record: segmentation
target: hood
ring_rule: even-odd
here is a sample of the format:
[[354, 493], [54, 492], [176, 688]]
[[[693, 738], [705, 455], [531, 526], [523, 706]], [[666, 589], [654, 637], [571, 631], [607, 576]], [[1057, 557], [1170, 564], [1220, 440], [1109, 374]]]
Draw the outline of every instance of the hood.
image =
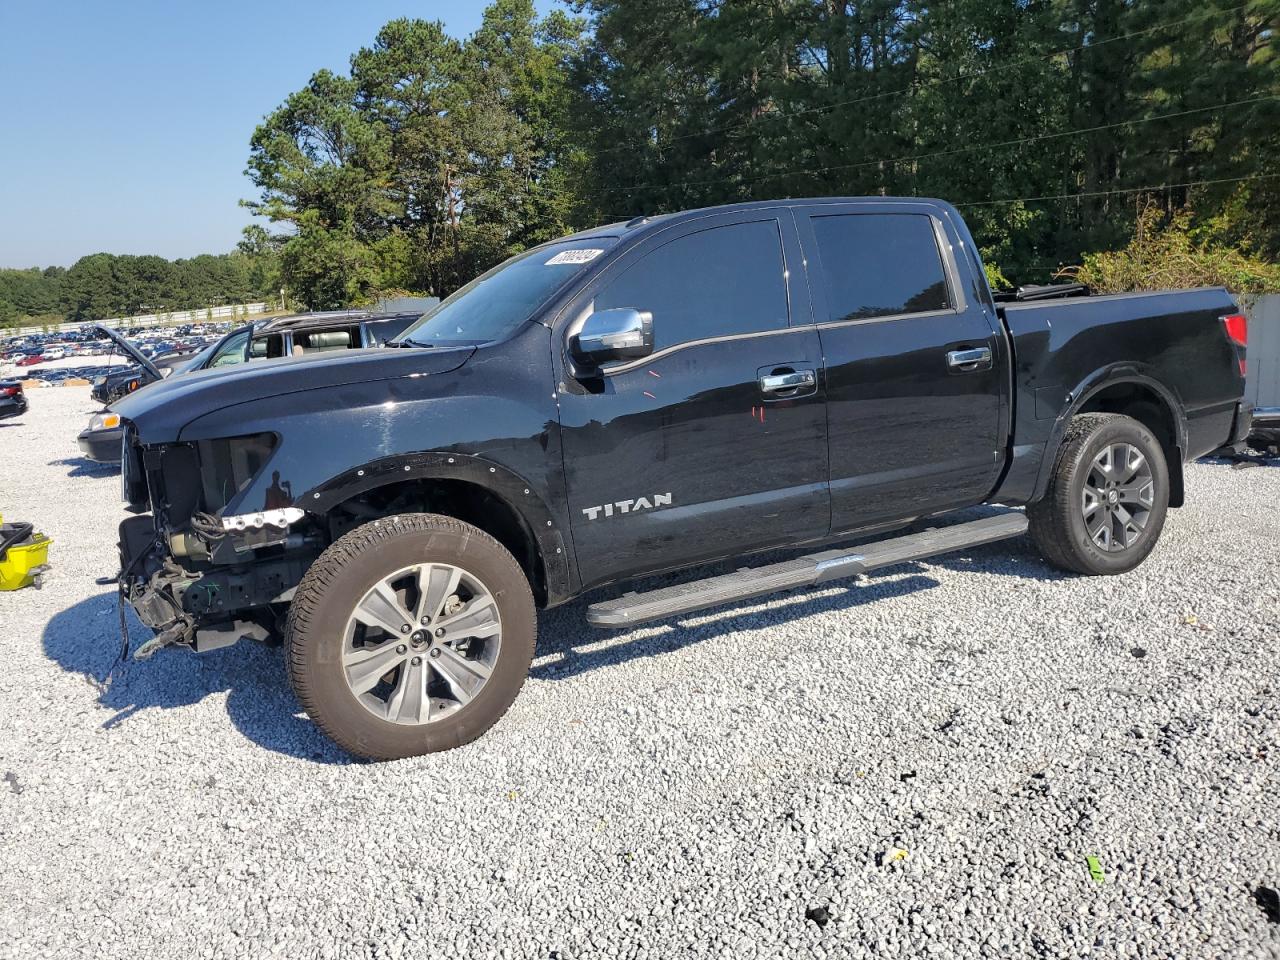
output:
[[98, 323], [93, 329], [110, 339], [124, 352], [152, 376], [157, 379], [162, 379], [162, 375], [158, 368], [127, 339], [118, 332], [107, 326]]
[[476, 350], [471, 345], [452, 349], [388, 348], [252, 361], [234, 366], [194, 371], [166, 378], [113, 404], [112, 409], [134, 424], [143, 444], [175, 442], [182, 428], [196, 419], [229, 406], [305, 391], [332, 389], [343, 385], [449, 372], [462, 366]]

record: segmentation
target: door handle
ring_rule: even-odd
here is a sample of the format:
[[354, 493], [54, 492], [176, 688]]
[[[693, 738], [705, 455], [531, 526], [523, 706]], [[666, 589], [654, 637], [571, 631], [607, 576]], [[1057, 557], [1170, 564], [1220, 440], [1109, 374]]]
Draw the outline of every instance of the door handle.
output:
[[992, 359], [992, 352], [990, 348], [985, 346], [976, 348], [949, 351], [946, 355], [948, 368], [965, 372], [980, 369], [986, 369], [990, 367]]
[[803, 369], [764, 375], [759, 378], [760, 387], [763, 393], [773, 394], [816, 386], [816, 373], [812, 370]]

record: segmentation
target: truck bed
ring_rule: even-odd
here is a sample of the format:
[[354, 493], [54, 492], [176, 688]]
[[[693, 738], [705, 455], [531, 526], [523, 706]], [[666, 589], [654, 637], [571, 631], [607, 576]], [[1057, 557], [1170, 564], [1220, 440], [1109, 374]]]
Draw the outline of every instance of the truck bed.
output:
[[[1231, 441], [1237, 429], [1242, 383], [1233, 346], [1224, 335], [1221, 318], [1239, 309], [1226, 289], [1213, 287], [1175, 291], [1073, 297], [1001, 304], [999, 310], [1012, 345], [1014, 412], [1011, 464], [1000, 499], [1016, 500], [1010, 493], [1029, 494], [1042, 488], [1044, 450], [1055, 448], [1068, 416], [1083, 409], [1096, 387], [1106, 381], [1110, 392], [1124, 389], [1149, 395], [1155, 413], [1167, 412], [1171, 420], [1168, 441], [1179, 462], [1201, 456]], [[1102, 396], [1091, 409], [1106, 409], [1107, 398]]]

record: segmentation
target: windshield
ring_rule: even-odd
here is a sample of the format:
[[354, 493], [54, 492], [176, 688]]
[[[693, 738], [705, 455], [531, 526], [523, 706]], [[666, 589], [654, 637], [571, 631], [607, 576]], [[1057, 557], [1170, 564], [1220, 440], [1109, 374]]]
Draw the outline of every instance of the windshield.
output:
[[430, 346], [488, 342], [506, 337], [525, 321], [563, 284], [617, 241], [613, 236], [593, 238], [550, 244], [511, 258], [464, 286], [423, 315], [400, 336], [396, 342]]

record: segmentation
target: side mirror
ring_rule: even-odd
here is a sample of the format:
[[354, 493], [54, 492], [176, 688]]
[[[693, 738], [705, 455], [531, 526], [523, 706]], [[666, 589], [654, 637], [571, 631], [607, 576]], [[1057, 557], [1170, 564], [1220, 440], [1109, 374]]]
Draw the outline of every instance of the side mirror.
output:
[[571, 337], [570, 350], [575, 360], [587, 367], [593, 368], [609, 362], [642, 358], [653, 352], [652, 313], [629, 308], [613, 308], [595, 312], [588, 316], [577, 333]]

